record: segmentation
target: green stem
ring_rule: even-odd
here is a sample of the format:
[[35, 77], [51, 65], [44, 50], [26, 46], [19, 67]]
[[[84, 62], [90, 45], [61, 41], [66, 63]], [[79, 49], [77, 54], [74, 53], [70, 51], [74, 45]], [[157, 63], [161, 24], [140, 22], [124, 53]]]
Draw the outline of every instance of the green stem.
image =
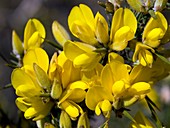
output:
[[12, 87], [12, 84], [11, 83], [6, 85], [5, 86], [0, 88], [0, 90], [6, 89]]
[[45, 42], [56, 48], [61, 51], [63, 51], [63, 47], [59, 44], [46, 39]]

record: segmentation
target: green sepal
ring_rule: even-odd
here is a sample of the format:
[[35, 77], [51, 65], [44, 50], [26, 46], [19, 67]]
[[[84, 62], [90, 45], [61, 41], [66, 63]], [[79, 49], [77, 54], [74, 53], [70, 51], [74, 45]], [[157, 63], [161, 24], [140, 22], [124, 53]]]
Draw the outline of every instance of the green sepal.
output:
[[33, 66], [37, 81], [42, 88], [46, 90], [48, 91], [46, 92], [50, 92], [51, 84], [51, 83], [45, 71], [41, 68], [35, 63], [34, 62]]

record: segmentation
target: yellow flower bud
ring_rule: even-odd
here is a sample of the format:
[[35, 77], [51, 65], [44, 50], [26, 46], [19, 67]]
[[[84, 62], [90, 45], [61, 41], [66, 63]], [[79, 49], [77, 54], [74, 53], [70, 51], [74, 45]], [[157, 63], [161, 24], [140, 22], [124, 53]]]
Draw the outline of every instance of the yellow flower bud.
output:
[[39, 67], [35, 62], [33, 65], [33, 66], [36, 77], [37, 80], [40, 86], [45, 89], [49, 92], [50, 91], [51, 83], [47, 75], [43, 69]]
[[60, 127], [63, 128], [71, 128], [71, 121], [69, 115], [64, 111], [62, 111], [60, 117]]
[[24, 50], [22, 44], [22, 42], [15, 31], [13, 29], [12, 36], [12, 43], [13, 53], [16, 55], [20, 55], [21, 56], [23, 54]]

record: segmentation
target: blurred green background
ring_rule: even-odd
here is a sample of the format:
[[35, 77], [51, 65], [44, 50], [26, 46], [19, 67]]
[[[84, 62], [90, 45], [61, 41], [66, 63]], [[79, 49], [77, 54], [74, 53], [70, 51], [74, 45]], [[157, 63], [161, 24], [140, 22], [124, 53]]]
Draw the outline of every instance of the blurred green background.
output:
[[[56, 20], [60, 22], [68, 31], [67, 21], [67, 17], [72, 7], [81, 3], [89, 5], [92, 9], [95, 14], [98, 11], [105, 15], [104, 9], [97, 4], [97, 0], [0, 0], [0, 53], [6, 60], [0, 58], [0, 88], [1, 88], [10, 83], [10, 76], [12, 69], [6, 66], [9, 61], [11, 57], [9, 52], [12, 51], [11, 43], [12, 39], [11, 38], [12, 30], [16, 30], [21, 39], [23, 39], [23, 34], [24, 28], [26, 23], [29, 18], [36, 18], [40, 20], [46, 28], [47, 34], [47, 39], [54, 41], [51, 30], [52, 21]], [[23, 128], [36, 127], [35, 123], [24, 119], [22, 114], [17, 108], [15, 104], [15, 100], [16, 96], [13, 88], [6, 89], [0, 90], [0, 127], [4, 128], [8, 125], [12, 128], [19, 128], [19, 127]], [[162, 110], [158, 113], [161, 120], [167, 127], [170, 127], [170, 81], [168, 77], [167, 79], [158, 83], [160, 87], [156, 88], [159, 94], [161, 104], [160, 108]], [[110, 125], [113, 126], [114, 124], [114, 128], [124, 128], [128, 127], [130, 121], [124, 118], [120, 119], [115, 117], [114, 113]], [[133, 114], [140, 109], [144, 109], [138, 104], [131, 108], [134, 111]], [[52, 54], [53, 48], [48, 45], [44, 45], [50, 55]], [[164, 12], [166, 18], [170, 19], [170, 13], [167, 11]], [[149, 116], [149, 112], [147, 112]], [[106, 0], [99, 0], [104, 1]]]

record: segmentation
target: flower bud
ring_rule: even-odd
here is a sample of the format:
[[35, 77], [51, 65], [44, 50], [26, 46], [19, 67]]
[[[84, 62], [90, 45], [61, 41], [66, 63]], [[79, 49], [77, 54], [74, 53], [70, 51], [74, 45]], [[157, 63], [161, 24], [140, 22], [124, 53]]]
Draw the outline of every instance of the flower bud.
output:
[[53, 99], [57, 99], [61, 96], [62, 92], [62, 88], [61, 83], [59, 83], [57, 79], [54, 79], [54, 80], [51, 91], [51, 96]]
[[70, 38], [70, 37], [68, 33], [63, 26], [56, 21], [54, 21], [52, 25], [52, 31], [54, 36], [58, 43], [61, 43], [59, 44], [63, 46], [66, 41], [71, 39]]
[[47, 75], [43, 69], [39, 67], [35, 62], [33, 65], [33, 66], [37, 81], [42, 88], [47, 90], [49, 92], [50, 91], [51, 83]]
[[81, 116], [79, 118], [77, 128], [90, 128], [90, 125], [89, 120], [87, 116], [87, 113], [85, 113], [81, 114]]
[[22, 44], [22, 42], [15, 31], [13, 29], [12, 34], [12, 44], [13, 52], [16, 56], [17, 55], [23, 56], [22, 55], [24, 51]]
[[62, 111], [60, 117], [60, 127], [63, 128], [71, 128], [71, 121], [69, 115], [64, 111]]

